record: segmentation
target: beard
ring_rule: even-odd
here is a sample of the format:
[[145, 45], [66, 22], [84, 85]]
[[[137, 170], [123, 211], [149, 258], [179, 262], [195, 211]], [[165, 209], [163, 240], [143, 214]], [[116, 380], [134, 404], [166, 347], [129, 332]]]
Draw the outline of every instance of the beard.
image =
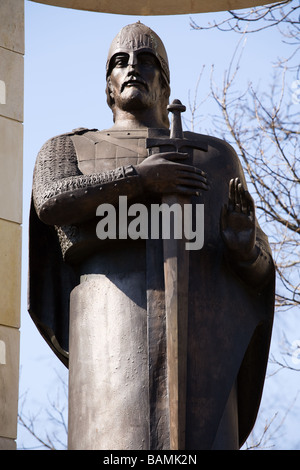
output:
[[129, 111], [127, 112], [142, 110], [150, 109], [158, 105], [158, 101], [160, 100], [161, 94], [154, 91], [148, 91], [145, 87], [141, 86], [126, 86], [121, 92], [115, 95], [115, 101], [114, 105], [118, 108], [124, 111]]
[[162, 80], [153, 87], [144, 87], [137, 85], [117, 88], [113, 86], [108, 79], [106, 88], [107, 102], [113, 113], [115, 123], [115, 121], [118, 110], [124, 111], [125, 113], [134, 114], [135, 112], [139, 113], [156, 108], [162, 116], [165, 127], [169, 127], [169, 121], [167, 107], [168, 103], [169, 103], [170, 89]]

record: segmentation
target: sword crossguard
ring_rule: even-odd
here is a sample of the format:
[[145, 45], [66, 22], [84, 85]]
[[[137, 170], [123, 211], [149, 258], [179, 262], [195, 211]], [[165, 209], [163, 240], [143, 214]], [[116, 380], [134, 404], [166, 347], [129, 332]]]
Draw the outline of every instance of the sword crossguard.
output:
[[199, 142], [195, 140], [191, 140], [184, 137], [182, 128], [181, 113], [186, 111], [186, 107], [182, 104], [180, 100], [176, 99], [166, 108], [174, 115], [171, 124], [170, 137], [146, 138], [146, 148], [169, 146], [174, 147], [176, 152], [180, 152], [181, 148], [186, 147], [194, 148], [200, 150], [207, 151], [207, 143]]

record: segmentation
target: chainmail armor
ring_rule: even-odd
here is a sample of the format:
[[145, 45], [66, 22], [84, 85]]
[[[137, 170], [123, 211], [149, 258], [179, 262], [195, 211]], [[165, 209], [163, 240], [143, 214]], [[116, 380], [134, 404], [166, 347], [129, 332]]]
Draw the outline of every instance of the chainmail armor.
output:
[[[118, 180], [130, 175], [133, 171], [133, 166], [123, 167], [97, 174], [86, 175], [82, 174], [78, 167], [76, 151], [73, 143], [70, 134], [63, 134], [49, 140], [44, 144], [39, 153], [34, 171], [33, 182], [33, 200], [38, 216], [43, 206], [48, 200], [66, 192], [78, 189], [84, 189], [96, 184], [103, 184]], [[66, 225], [62, 226], [55, 226], [59, 240], [63, 256], [64, 257], [67, 250], [78, 240], [79, 232], [78, 227], [74, 225]]]

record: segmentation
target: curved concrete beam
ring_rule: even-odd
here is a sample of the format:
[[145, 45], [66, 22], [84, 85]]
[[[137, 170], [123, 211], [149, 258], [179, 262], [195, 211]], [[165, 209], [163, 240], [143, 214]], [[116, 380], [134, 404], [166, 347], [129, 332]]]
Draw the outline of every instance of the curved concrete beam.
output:
[[155, 15], [167, 15], [197, 13], [220, 11], [234, 10], [258, 6], [264, 4], [264, 0], [214, 0], [214, 2], [209, 2], [206, 0], [163, 0], [145, 0], [141, 2], [140, 0], [52, 0], [30, 0], [39, 3], [67, 8], [86, 10], [90, 11], [129, 15], [140, 15], [144, 16]]

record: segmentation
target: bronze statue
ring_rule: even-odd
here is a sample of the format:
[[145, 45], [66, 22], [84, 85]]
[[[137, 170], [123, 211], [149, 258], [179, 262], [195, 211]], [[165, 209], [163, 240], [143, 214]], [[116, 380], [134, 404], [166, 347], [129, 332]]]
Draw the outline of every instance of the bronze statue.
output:
[[[70, 366], [70, 411], [69, 448], [114, 449], [167, 449], [177, 447], [187, 449], [237, 449], [242, 446], [254, 425], [262, 393], [272, 328], [274, 296], [274, 267], [267, 237], [257, 224], [253, 200], [249, 193], [238, 157], [230, 145], [215, 137], [181, 131], [179, 118], [174, 119], [170, 136], [168, 112], [170, 75], [166, 51], [159, 37], [149, 28], [138, 22], [123, 28], [112, 42], [107, 61], [107, 101], [113, 112], [114, 125], [108, 130], [80, 129], [49, 139], [39, 152], [34, 172], [30, 228], [29, 311], [40, 332], [63, 363]], [[97, 207], [108, 203], [119, 212], [119, 235], [124, 232], [120, 202], [125, 195], [129, 205], [139, 203], [149, 208], [173, 197], [192, 205], [194, 221], [198, 204], [204, 205], [204, 243], [201, 249], [190, 251], [188, 261], [175, 282], [178, 302], [185, 296], [185, 303], [178, 315], [179, 336], [186, 341], [178, 360], [182, 369], [175, 385], [178, 393], [184, 392], [184, 404], [175, 401], [175, 407], [183, 417], [180, 425], [171, 417], [169, 399], [173, 385], [168, 378], [170, 367], [167, 351], [166, 315], [167, 305], [172, 299], [164, 272], [164, 247], [162, 238], [120, 236], [100, 239], [96, 232], [98, 222]], [[172, 443], [171, 431], [174, 425], [181, 436], [177, 444]], [[175, 102], [169, 109], [174, 113], [183, 109], [180, 102]], [[180, 326], [184, 317], [186, 326]]]

